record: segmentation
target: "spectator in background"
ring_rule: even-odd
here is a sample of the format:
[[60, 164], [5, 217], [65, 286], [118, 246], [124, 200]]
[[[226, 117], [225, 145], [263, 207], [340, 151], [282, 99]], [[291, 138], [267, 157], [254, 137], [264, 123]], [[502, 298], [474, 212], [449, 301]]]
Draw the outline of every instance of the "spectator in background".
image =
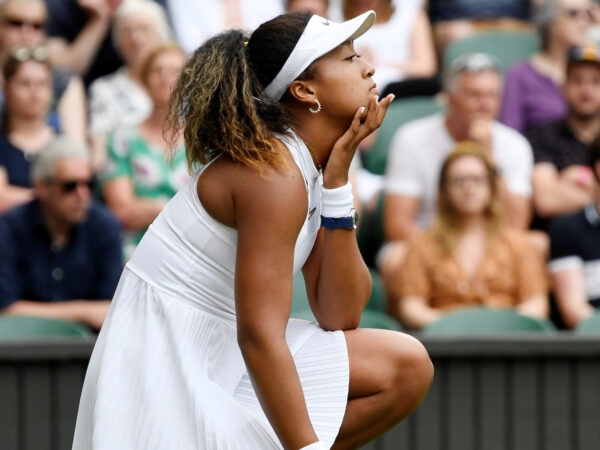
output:
[[549, 268], [553, 290], [560, 315], [563, 322], [569, 328], [575, 327], [578, 323], [594, 314], [600, 306], [600, 150], [600, 139], [596, 138], [590, 146], [590, 162], [596, 184], [594, 188], [593, 200], [581, 210], [573, 214], [559, 217], [554, 220], [549, 229], [551, 243]]
[[86, 86], [89, 84], [90, 78], [96, 76], [99, 64], [110, 67], [114, 60], [114, 56], [107, 45], [108, 37], [114, 11], [122, 0], [44, 0], [48, 13], [46, 28], [48, 35], [48, 45], [52, 58], [53, 63], [58, 66], [68, 68], [84, 79]]
[[589, 166], [589, 145], [600, 132], [600, 49], [594, 46], [574, 47], [570, 54], [566, 78], [562, 91], [568, 104], [568, 112], [565, 118], [547, 125], [531, 129], [527, 136], [533, 149], [535, 163], [532, 180], [535, 218], [532, 227], [539, 229], [546, 230], [552, 218], [579, 210], [591, 201], [595, 187], [594, 177]]
[[159, 4], [148, 0], [127, 0], [116, 9], [112, 34], [115, 45], [126, 63], [115, 72], [99, 78], [91, 84], [89, 91], [90, 139], [92, 150], [94, 167], [99, 171], [106, 160], [106, 135], [118, 128], [136, 126], [149, 115], [152, 108], [152, 103], [143, 86], [141, 67], [150, 50], [172, 39], [172, 34], [165, 11]]
[[568, 53], [571, 47], [585, 43], [590, 25], [590, 0], [543, 0], [537, 8], [534, 20], [538, 28], [542, 50], [530, 58], [511, 67], [506, 74], [503, 104], [500, 115], [500, 121], [520, 132], [526, 132], [529, 128], [553, 122], [566, 116], [567, 106], [560, 89], [564, 82]]
[[104, 207], [93, 203], [90, 186], [92, 175], [88, 150], [83, 143], [60, 137], [51, 142], [37, 157], [32, 167], [31, 176], [37, 198], [0, 216], [0, 306], [3, 314], [20, 314], [45, 316], [81, 322], [97, 330], [102, 324], [122, 271], [122, 262], [118, 223]]
[[389, 84], [409, 79], [422, 78], [431, 78], [436, 74], [437, 64], [431, 28], [422, 0], [343, 0], [342, 5], [344, 16], [346, 20], [368, 10], [374, 10], [377, 16], [376, 21], [370, 32], [357, 39], [355, 43], [358, 53], [373, 64], [376, 69], [373, 79], [377, 82], [379, 91], [384, 92]]
[[516, 131], [495, 121], [501, 101], [502, 82], [496, 61], [485, 53], [465, 54], [456, 59], [446, 71], [444, 79], [444, 87], [447, 98], [447, 111], [410, 122], [397, 131], [391, 143], [384, 184], [385, 202], [383, 217], [385, 235], [388, 242], [379, 252], [378, 265], [385, 285], [398, 271], [406, 250], [405, 242], [416, 230], [430, 227], [435, 217], [438, 179], [444, 158], [459, 141], [468, 140], [476, 142], [484, 148], [492, 164], [498, 171], [499, 196], [506, 213], [507, 224], [524, 230], [529, 226], [531, 214], [531, 185], [530, 180], [533, 161], [531, 148], [527, 140]]
[[122, 240], [125, 259], [129, 258], [148, 227], [160, 212], [166, 203], [189, 179], [184, 148], [182, 139], [172, 155], [168, 154], [169, 146], [163, 137], [163, 128], [168, 101], [172, 87], [185, 60], [185, 55], [179, 47], [173, 44], [164, 44], [151, 51], [141, 68], [141, 80], [153, 104], [150, 116], [137, 126], [118, 130], [111, 134], [109, 140], [109, 159], [101, 177], [103, 182], [103, 192], [106, 203], [122, 224], [124, 231]]
[[22, 47], [13, 51], [4, 64], [2, 74], [4, 85], [5, 102], [0, 131], [0, 213], [33, 199], [33, 191], [30, 179], [30, 163], [39, 152], [55, 135], [53, 128], [48, 124], [47, 117], [52, 98], [52, 76], [51, 67], [44, 52], [39, 53]]
[[[18, 47], [24, 47], [31, 50], [40, 48], [49, 44], [44, 28], [47, 18], [47, 11], [43, 0], [3, 0], [0, 4], [0, 66], [5, 63], [11, 51]], [[52, 71], [53, 91], [50, 120], [56, 130], [82, 141], [86, 138], [87, 119], [86, 106], [86, 95], [81, 79], [70, 71], [53, 65]]]
[[394, 282], [399, 293], [398, 317], [407, 328], [419, 329], [439, 318], [448, 311], [459, 308], [478, 306], [497, 308], [514, 308], [520, 313], [540, 319], [546, 319], [549, 311], [548, 294], [544, 260], [532, 248], [525, 232], [504, 225], [496, 167], [490, 162], [486, 151], [477, 144], [461, 141], [443, 162], [438, 187], [437, 217], [432, 228], [425, 232], [416, 234], [409, 241], [406, 259]]
[[167, 8], [171, 17], [177, 41], [187, 54], [191, 54], [210, 37], [224, 30], [235, 28], [252, 30], [262, 23], [284, 12], [284, 2], [280, 0], [261, 0], [259, 6], [255, 0], [166, 0]]

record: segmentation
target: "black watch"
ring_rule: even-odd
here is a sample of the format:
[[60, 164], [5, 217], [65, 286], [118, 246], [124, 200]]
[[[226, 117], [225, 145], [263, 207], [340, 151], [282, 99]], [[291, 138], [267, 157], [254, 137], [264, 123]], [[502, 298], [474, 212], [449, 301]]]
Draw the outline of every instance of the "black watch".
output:
[[321, 217], [321, 224], [324, 228], [331, 229], [357, 229], [358, 223], [358, 214], [355, 208], [352, 208], [349, 216], [339, 218]]

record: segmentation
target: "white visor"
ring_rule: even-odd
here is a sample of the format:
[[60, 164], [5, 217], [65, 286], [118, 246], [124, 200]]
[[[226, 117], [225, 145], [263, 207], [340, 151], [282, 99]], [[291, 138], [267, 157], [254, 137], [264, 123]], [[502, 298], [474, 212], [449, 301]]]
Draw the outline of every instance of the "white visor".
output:
[[277, 75], [265, 89], [264, 94], [279, 101], [291, 83], [306, 70], [309, 65], [317, 59], [349, 40], [356, 39], [367, 31], [375, 21], [375, 12], [371, 10], [343, 23], [336, 23], [317, 15], [312, 16], [292, 52]]

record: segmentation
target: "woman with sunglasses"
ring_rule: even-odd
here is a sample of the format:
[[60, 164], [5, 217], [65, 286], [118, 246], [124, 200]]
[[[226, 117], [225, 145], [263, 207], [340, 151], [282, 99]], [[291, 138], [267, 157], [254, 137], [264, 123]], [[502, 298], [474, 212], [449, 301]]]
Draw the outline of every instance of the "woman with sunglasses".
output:
[[153, 105], [149, 117], [136, 126], [122, 128], [110, 134], [108, 140], [108, 157], [105, 167], [101, 172], [102, 190], [106, 204], [120, 221], [124, 229], [123, 238], [124, 258], [128, 260], [147, 228], [157, 216], [167, 202], [189, 179], [183, 143], [180, 138], [171, 157], [168, 156], [169, 146], [162, 135], [168, 101], [172, 87], [185, 60], [185, 55], [179, 47], [173, 44], [163, 44], [152, 50], [141, 67], [140, 74], [141, 81]]
[[[195, 171], [190, 183], [171, 200], [150, 227], [128, 263], [91, 358], [81, 398], [73, 448], [182, 449], [311, 449], [358, 448], [393, 426], [420, 404], [432, 380], [432, 365], [424, 348], [415, 338], [390, 330], [356, 329], [371, 291], [370, 274], [358, 250], [348, 171], [358, 143], [380, 125], [393, 96], [379, 100], [371, 64], [357, 56], [352, 42], [372, 25], [375, 14], [371, 11], [341, 24], [307, 12], [283, 14], [261, 25], [250, 36], [238, 29], [216, 35], [199, 48], [183, 68], [170, 103], [169, 120], [174, 137], [183, 131], [188, 161]], [[294, 274], [302, 269], [310, 302], [319, 323], [290, 319]]]
[[446, 158], [439, 177], [437, 219], [428, 231], [419, 233], [409, 241], [407, 255], [395, 282], [400, 298], [396, 309], [403, 324], [410, 329], [420, 329], [439, 318], [448, 311], [459, 308], [481, 306], [495, 308], [514, 308], [520, 313], [542, 319], [548, 316], [547, 288], [544, 262], [538, 253], [532, 249], [525, 232], [510, 228], [504, 223], [495, 171], [479, 144], [463, 140]]
[[506, 75], [502, 109], [500, 113], [500, 121], [523, 133], [534, 127], [560, 120], [566, 115], [567, 105], [561, 91], [566, 72], [568, 53], [572, 47], [585, 44], [587, 39], [590, 26], [590, 0], [542, 0], [536, 7], [533, 21], [537, 25], [541, 46], [541, 50], [526, 60], [518, 63], [509, 69]]
[[0, 132], [0, 213], [34, 198], [30, 180], [30, 166], [37, 153], [55, 137], [55, 131], [47, 120], [52, 98], [52, 75], [51, 68], [47, 60], [29, 58], [29, 50], [23, 49], [27, 57], [18, 52], [11, 54], [3, 67], [2, 74], [4, 81], [4, 107]]

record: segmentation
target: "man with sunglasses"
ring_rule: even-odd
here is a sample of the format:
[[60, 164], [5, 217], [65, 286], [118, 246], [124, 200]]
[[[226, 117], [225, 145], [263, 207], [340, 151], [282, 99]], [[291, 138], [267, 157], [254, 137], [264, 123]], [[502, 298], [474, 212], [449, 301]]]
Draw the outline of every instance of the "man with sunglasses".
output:
[[55, 139], [37, 156], [32, 166], [31, 175], [36, 197], [30, 202], [15, 208], [0, 216], [0, 310], [5, 314], [17, 314], [36, 315], [78, 321], [98, 330], [102, 324], [122, 270], [122, 256], [120, 240], [120, 227], [116, 219], [105, 208], [93, 202], [93, 179], [88, 150], [84, 145], [63, 136]]

